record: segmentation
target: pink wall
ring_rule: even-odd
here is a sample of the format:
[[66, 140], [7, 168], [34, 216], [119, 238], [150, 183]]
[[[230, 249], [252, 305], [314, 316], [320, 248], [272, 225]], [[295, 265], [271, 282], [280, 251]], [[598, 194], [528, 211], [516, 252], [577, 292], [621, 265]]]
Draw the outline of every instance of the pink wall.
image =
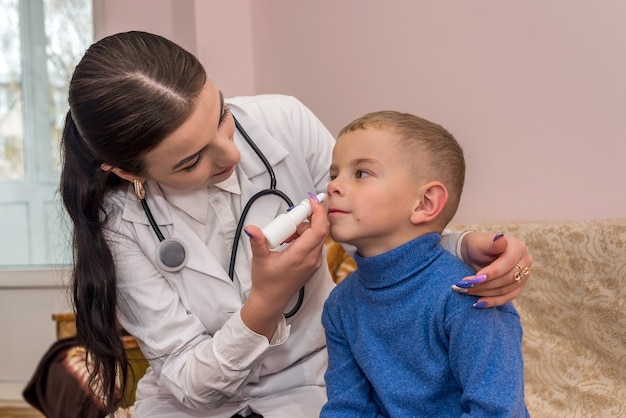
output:
[[235, 2], [211, 0], [198, 1], [192, 0], [93, 0], [96, 38], [127, 30], [139, 30], [156, 33], [171, 39], [196, 54], [202, 62], [211, 78], [224, 92], [226, 96], [254, 94], [252, 51], [252, 36], [250, 10], [248, 1]]
[[471, 2], [320, 0], [311, 3], [276, 0], [227, 2], [214, 0], [96, 0], [104, 10], [96, 20], [100, 34], [137, 27], [166, 35], [197, 52], [213, 79], [227, 95], [277, 92], [296, 95], [334, 132], [355, 117], [372, 110], [391, 108], [418, 114], [445, 125], [463, 145], [468, 163], [468, 179], [456, 222], [515, 219], [578, 219], [626, 217], [626, 189], [623, 163], [626, 152], [626, 46], [626, 3], [616, 0], [589, 2], [585, 0], [506, 2], [479, 0]]
[[96, 40], [107, 35], [119, 32], [134, 30], [139, 30], [156, 33], [174, 40], [189, 50], [196, 52], [195, 7], [195, 0], [142, 0], [136, 1], [114, 0], [93, 0], [95, 34]]

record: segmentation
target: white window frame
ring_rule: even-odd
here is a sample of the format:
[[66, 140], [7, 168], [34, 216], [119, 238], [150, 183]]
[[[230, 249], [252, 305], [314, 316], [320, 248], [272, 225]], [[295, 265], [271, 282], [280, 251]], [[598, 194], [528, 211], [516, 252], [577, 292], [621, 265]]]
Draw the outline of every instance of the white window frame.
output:
[[46, 49], [46, 37], [44, 11], [44, 0], [19, 0], [19, 19], [20, 23], [22, 75], [21, 84], [23, 137], [24, 178], [0, 180], [0, 235], [4, 236], [0, 244], [0, 269], [6, 269], [49, 266], [53, 268], [64, 268], [71, 262], [70, 226], [62, 207], [58, 191], [60, 172], [53, 169], [53, 159], [50, 105]]

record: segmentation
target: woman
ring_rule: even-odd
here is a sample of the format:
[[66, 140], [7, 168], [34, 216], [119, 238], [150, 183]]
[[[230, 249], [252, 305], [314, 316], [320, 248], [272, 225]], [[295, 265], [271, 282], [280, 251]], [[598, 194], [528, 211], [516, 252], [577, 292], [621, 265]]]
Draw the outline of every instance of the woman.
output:
[[[320, 318], [323, 303], [333, 286], [326, 267], [322, 247], [329, 228], [324, 206], [314, 203], [310, 222], [300, 225], [292, 243], [283, 251], [270, 251], [259, 228], [291, 205], [273, 192], [266, 192], [274, 172], [277, 188], [296, 203], [310, 192], [325, 192], [334, 138], [315, 116], [295, 98], [276, 95], [236, 98], [226, 102], [194, 56], [161, 36], [130, 31], [105, 38], [91, 46], [73, 73], [69, 91], [70, 106], [63, 136], [64, 159], [61, 186], [63, 202], [73, 222], [75, 259], [73, 282], [78, 337], [92, 356], [95, 376], [102, 380], [106, 402], [113, 410], [118, 370], [126, 371], [126, 357], [117, 333], [116, 320], [136, 339], [151, 366], [138, 385], [134, 417], [182, 416], [203, 417], [261, 416], [270, 417], [316, 417], [325, 400], [323, 374], [327, 360]], [[516, 264], [529, 266], [531, 259], [522, 243], [510, 237], [492, 244], [493, 235], [473, 233], [461, 241], [460, 249], [474, 267], [489, 265], [483, 271], [491, 280], [469, 291], [486, 297], [487, 306], [512, 300], [523, 288], [513, 280]], [[256, 144], [252, 146], [235, 126], [235, 117]], [[448, 235], [443, 243], [453, 250], [460, 235]], [[237, 223], [241, 217], [247, 236], [239, 238]], [[161, 234], [169, 247], [159, 256]]]

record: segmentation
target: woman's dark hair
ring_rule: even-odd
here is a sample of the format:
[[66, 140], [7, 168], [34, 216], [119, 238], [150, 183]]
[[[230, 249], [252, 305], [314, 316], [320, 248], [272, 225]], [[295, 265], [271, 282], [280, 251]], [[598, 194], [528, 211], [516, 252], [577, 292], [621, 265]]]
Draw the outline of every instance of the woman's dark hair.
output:
[[100, 169], [103, 163], [139, 175], [145, 172], [144, 156], [182, 124], [191, 113], [194, 103], [206, 82], [206, 73], [197, 58], [174, 43], [157, 35], [134, 31], [109, 36], [92, 45], [76, 67], [69, 86], [69, 111], [66, 118], [62, 141], [62, 153], [63, 165], [60, 184], [60, 192], [64, 206], [73, 223], [73, 260], [72, 287], [78, 343], [84, 345], [93, 363], [91, 374], [92, 387], [102, 386], [102, 397], [111, 413], [120, 394], [115, 386], [120, 384], [123, 394], [127, 376], [128, 362], [121, 339], [116, 319], [116, 272], [112, 252], [103, 234], [108, 215], [104, 206], [106, 193], [129, 184], [114, 174]]

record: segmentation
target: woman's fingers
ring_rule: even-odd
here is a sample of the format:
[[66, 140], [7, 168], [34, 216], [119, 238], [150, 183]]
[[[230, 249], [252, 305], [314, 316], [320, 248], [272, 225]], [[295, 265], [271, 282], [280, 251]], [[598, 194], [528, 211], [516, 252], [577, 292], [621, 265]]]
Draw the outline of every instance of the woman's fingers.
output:
[[[483, 297], [477, 301], [479, 307], [488, 307], [500, 305], [515, 299], [521, 292], [531, 274], [532, 257], [529, 253], [524, 243], [513, 237], [504, 236], [501, 234], [491, 235], [491, 240], [487, 240], [485, 234], [479, 232], [476, 236], [472, 233], [467, 235], [474, 235], [468, 242], [467, 255], [471, 258], [474, 265], [488, 264], [483, 266], [476, 275], [468, 277], [452, 286], [454, 291]], [[490, 264], [487, 260], [493, 260]]]

